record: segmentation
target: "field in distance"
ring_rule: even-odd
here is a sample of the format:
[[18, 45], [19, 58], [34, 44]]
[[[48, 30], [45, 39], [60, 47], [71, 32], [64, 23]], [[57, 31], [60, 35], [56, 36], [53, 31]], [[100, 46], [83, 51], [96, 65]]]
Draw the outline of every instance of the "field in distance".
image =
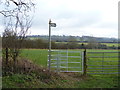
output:
[[[109, 47], [112, 46], [118, 47], [118, 43], [99, 43], [107, 46]], [[67, 44], [69, 42], [54, 42], [56, 43], [60, 43]], [[84, 43], [86, 45], [89, 43]], [[77, 44], [81, 44], [83, 43], [79, 43]]]

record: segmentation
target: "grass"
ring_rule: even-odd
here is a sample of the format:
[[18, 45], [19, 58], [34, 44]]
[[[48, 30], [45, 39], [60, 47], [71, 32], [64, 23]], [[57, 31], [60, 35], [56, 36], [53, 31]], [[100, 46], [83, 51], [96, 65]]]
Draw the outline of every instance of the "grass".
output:
[[113, 46], [118, 47], [118, 43], [101, 43], [108, 46]]
[[79, 87], [86, 88], [114, 88], [118, 87], [118, 78], [115, 74], [115, 76], [111, 75], [93, 75], [87, 78], [87, 79], [80, 82], [78, 82]]
[[[21, 74], [15, 74], [11, 76], [7, 76], [3, 77], [2, 87], [5, 88], [117, 88], [118, 86], [118, 80], [117, 76], [105, 75], [91, 75], [84, 77], [80, 76], [80, 74], [78, 73], [74, 73], [74, 75], [72, 74], [71, 76], [66, 74], [61, 74], [63, 75], [62, 77], [58, 76], [54, 76], [50, 78], [52, 79], [40, 79], [43, 77], [39, 78], [36, 78], [36, 76], [27, 75]], [[43, 75], [45, 75], [44, 72]]]
[[[81, 73], [61, 73], [58, 75], [52, 75], [47, 72], [47, 74], [43, 72], [41, 74], [39, 71], [38, 75], [39, 73], [40, 78], [36, 78], [36, 75], [32, 75], [16, 74], [11, 76], [7, 76], [3, 77], [3, 87], [10, 88], [18, 88], [22, 87], [37, 88], [117, 88], [118, 86], [118, 76], [117, 74], [109, 75], [87, 75], [86, 77], [82, 76], [81, 77]], [[26, 49], [22, 50], [21, 56], [30, 60], [32, 60], [32, 61], [40, 66], [47, 67], [47, 62], [48, 56], [47, 58], [48, 52], [48, 50], [44, 49]], [[97, 51], [102, 52], [107, 52], [112, 51], [116, 52], [116, 50], [87, 50], [87, 52], [93, 52]], [[69, 56], [77, 56], [77, 52], [76, 54], [73, 54], [69, 53]], [[88, 61], [91, 64], [101, 64], [97, 62], [93, 62], [91, 63]], [[94, 56], [98, 56], [101, 54], [94, 54]], [[93, 59], [89, 58], [89, 60], [99, 60], [97, 59]], [[78, 49], [77, 49], [74, 51], [82, 51]], [[114, 54], [110, 54], [110, 56], [113, 55], [114, 57]], [[114, 64], [119, 64], [117, 63], [111, 63]], [[72, 60], [72, 58], [71, 58], [68, 60]], [[73, 66], [75, 65], [71, 64], [69, 64]], [[73, 51], [71, 50], [70, 50], [68, 51]], [[90, 53], [89, 56], [91, 56]], [[105, 64], [110, 64], [108, 63], [107, 63]], [[48, 76], [51, 75], [51, 77]], [[113, 60], [111, 59], [110, 59], [109, 60]], [[65, 54], [64, 52], [63, 54]], [[109, 59], [105, 59], [107, 60]], [[115, 60], [117, 60], [116, 58]]]
[[[43, 66], [47, 67], [48, 54], [48, 50], [46, 49], [26, 49], [22, 50], [22, 52], [21, 56], [22, 56], [31, 60], [35, 63]], [[118, 65], [118, 58], [104, 58], [104, 60], [102, 63], [103, 58], [89, 58], [88, 59], [87, 63], [90, 65], [99, 65], [103, 63], [105, 64], [103, 65]], [[61, 50], [65, 52], [52, 52], [52, 55], [56, 55], [58, 54], [62, 56], [61, 58], [60, 56], [60, 60], [64, 62], [65, 63], [63, 63], [60, 65], [64, 67], [62, 68], [64, 70], [68, 69], [66, 68], [67, 69], [63, 68], [66, 67], [68, 65], [70, 67], [80, 67], [83, 65], [78, 63], [77, 64], [71, 63], [67, 64], [66, 62], [67, 57], [63, 57], [67, 55], [67, 51], [65, 50]], [[68, 55], [71, 56], [80, 56], [82, 49], [77, 49], [73, 50], [68, 50]], [[87, 52], [118, 52], [117, 50], [103, 50], [95, 49], [97, 50], [91, 49], [87, 49]], [[69, 62], [80, 62], [80, 61], [82, 62], [80, 58], [81, 57], [75, 57], [77, 58], [72, 57], [68, 57], [68, 61]], [[103, 53], [88, 53], [87, 56], [87, 57], [94, 56], [100, 56], [102, 57]], [[104, 53], [104, 56], [118, 56], [118, 53]], [[81, 68], [77, 68], [73, 69], [71, 68], [68, 70], [81, 70]], [[51, 62], [53, 63], [57, 63], [56, 60], [52, 60]], [[52, 56], [52, 59], [57, 59], [57, 57]], [[71, 52], [74, 51], [79, 51], [75, 53], [73, 53]], [[117, 62], [106, 62], [109, 61], [113, 61], [113, 60]], [[56, 66], [56, 64], [51, 65], [54, 66]], [[88, 68], [93, 68], [89, 66], [88, 66]], [[92, 67], [95, 68], [100, 68], [98, 67]], [[106, 67], [104, 68], [108, 68], [110, 67]]]
[[[88, 69], [89, 73], [114, 73], [118, 72], [118, 65], [117, 67], [118, 63], [118, 53], [107, 53], [108, 52], [119, 52], [116, 50], [107, 50], [105, 51], [99, 50], [98, 49], [99, 53], [89, 53], [89, 51], [87, 56], [88, 60], [87, 61], [88, 65]], [[102, 65], [100, 66], [90, 66], [92, 65]], [[110, 65], [114, 65], [115, 66], [110, 66]], [[106, 52], [106, 53], [102, 53], [102, 52]], [[101, 58], [96, 58], [99, 57]]]
[[[118, 47], [118, 43], [100, 43], [110, 47], [111, 46], [113, 46]], [[67, 42], [56, 42], [58, 45], [60, 43], [67, 44]], [[89, 43], [84, 43], [86, 45]], [[79, 43], [77, 44], [81, 44], [83, 43]]]
[[40, 50], [41, 49], [23, 49], [21, 55], [19, 55], [23, 57], [31, 60], [35, 63], [39, 65], [44, 66], [46, 67], [47, 63], [47, 58], [48, 60], [47, 54], [48, 56], [48, 50], [44, 49]]

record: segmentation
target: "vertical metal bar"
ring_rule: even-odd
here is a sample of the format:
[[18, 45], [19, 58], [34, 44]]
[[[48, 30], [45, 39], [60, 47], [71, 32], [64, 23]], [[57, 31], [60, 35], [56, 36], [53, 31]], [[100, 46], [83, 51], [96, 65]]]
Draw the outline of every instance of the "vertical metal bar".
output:
[[59, 73], [61, 70], [61, 57], [60, 59], [61, 54], [59, 57]]
[[86, 56], [86, 50], [85, 48], [84, 55], [84, 70], [83, 75], [85, 75], [86, 77], [87, 71], [87, 64], [86, 59], [87, 61]]
[[68, 48], [67, 50], [67, 73], [68, 71]]
[[51, 25], [51, 20], [49, 20], [49, 68], [48, 66], [50, 72], [51, 62], [51, 28], [50, 23]]
[[103, 51], [102, 60], [102, 72], [103, 74], [103, 69], [104, 67], [103, 68], [104, 64], [103, 66], [104, 62], [103, 64], [104, 60], [104, 53]]
[[59, 61], [59, 51], [56, 53], [58, 54], [57, 57], [57, 72], [59, 72], [59, 65], [58, 67]]
[[82, 62], [82, 74], [84, 71], [84, 54], [83, 50], [81, 54]]
[[58, 72], [60, 72], [60, 65], [61, 55], [61, 51], [57, 51], [59, 52], [58, 59]]
[[81, 50], [81, 64], [82, 74], [83, 72], [83, 68], [84, 70], [83, 65], [84, 65], [83, 62], [84, 64], [83, 59], [83, 52]]

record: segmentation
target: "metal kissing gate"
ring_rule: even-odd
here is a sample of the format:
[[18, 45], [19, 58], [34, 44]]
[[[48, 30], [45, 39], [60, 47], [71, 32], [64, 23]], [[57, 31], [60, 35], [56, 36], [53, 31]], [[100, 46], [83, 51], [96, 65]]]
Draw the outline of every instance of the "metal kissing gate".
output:
[[70, 51], [66, 50], [51, 50], [51, 55], [50, 68], [56, 72], [82, 72], [83, 74], [83, 68], [84, 70], [83, 63], [84, 63], [83, 60], [84, 59], [83, 56], [83, 52], [81, 51], [74, 51], [68, 50]]
[[120, 58], [119, 54], [118, 53], [120, 52], [113, 52], [115, 51], [109, 52], [101, 52], [103, 51], [97, 52], [86, 52], [86, 49], [85, 51], [81, 51], [73, 50], [75, 51], [69, 50], [51, 50], [50, 52], [51, 54], [49, 55], [51, 55], [49, 60], [51, 60], [47, 62], [50, 63], [47, 65], [51, 68], [50, 69], [55, 71], [56, 72], [80, 72], [84, 74], [82, 75], [91, 74], [120, 74], [120, 69], [119, 71], [120, 66], [119, 63], [119, 59], [117, 58]]

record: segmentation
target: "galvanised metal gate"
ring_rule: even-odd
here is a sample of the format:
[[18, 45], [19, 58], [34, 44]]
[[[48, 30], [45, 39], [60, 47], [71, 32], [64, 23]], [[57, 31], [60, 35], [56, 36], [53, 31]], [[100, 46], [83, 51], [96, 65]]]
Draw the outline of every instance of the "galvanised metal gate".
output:
[[118, 54], [118, 52], [87, 52], [87, 74], [118, 74], [119, 72], [119, 67], [120, 67], [118, 58], [120, 58]]
[[[51, 60], [50, 65], [51, 63], [50, 67], [51, 69], [57, 72], [83, 72], [83, 56], [82, 58], [83, 54], [82, 56], [83, 53], [80, 51], [74, 51], [68, 50], [70, 51], [66, 50], [51, 50]], [[48, 62], [49, 64], [49, 61]]]

